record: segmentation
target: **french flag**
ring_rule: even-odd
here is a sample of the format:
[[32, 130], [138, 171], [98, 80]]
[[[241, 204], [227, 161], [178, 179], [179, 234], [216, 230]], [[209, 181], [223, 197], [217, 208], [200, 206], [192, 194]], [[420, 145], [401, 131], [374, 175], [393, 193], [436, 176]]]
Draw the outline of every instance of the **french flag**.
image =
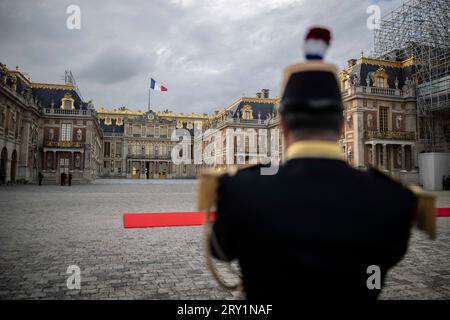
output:
[[168, 89], [166, 87], [159, 84], [152, 78], [151, 77], [150, 88], [151, 89], [158, 91], [167, 91]]

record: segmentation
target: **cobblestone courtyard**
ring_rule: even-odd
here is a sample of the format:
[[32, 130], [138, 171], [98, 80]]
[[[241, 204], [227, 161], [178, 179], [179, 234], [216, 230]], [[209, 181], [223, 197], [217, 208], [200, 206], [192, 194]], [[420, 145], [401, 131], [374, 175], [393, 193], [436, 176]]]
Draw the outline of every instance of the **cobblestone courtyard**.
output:
[[[99, 181], [95, 184], [69, 187], [26, 185], [0, 188], [0, 299], [57, 298], [96, 299], [237, 299], [240, 295], [219, 289], [209, 275], [205, 267], [202, 249], [202, 227], [188, 227], [141, 229], [124, 229], [122, 221], [123, 212], [174, 211], [189, 211], [195, 209], [195, 180], [149, 181]], [[409, 251], [403, 261], [391, 271], [382, 298], [389, 299], [450, 299], [450, 218], [438, 218], [439, 236], [437, 242], [430, 241], [418, 231], [414, 232]], [[69, 290], [66, 285], [67, 267], [75, 264], [81, 268], [81, 290]], [[450, 192], [439, 194], [439, 207], [450, 207]]]

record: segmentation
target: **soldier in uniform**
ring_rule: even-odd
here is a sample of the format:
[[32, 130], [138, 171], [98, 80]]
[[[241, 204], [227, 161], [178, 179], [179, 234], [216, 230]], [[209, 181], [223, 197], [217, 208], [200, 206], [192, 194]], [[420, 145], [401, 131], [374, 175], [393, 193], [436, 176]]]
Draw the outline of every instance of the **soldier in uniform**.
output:
[[[343, 124], [343, 106], [337, 79], [335, 66], [321, 61], [323, 44], [329, 44], [330, 34], [327, 29], [315, 28], [308, 32], [306, 47], [307, 62], [285, 68], [280, 109], [282, 129], [287, 148], [285, 160], [275, 175], [262, 175], [260, 166], [243, 169], [234, 174], [226, 174], [205, 185], [200, 182], [199, 209], [204, 210], [216, 209], [216, 218], [209, 240], [213, 257], [227, 261], [238, 260], [242, 275], [242, 286], [247, 299], [254, 300], [277, 298], [300, 299], [376, 299], [380, 292], [376, 279], [369, 279], [378, 269], [381, 287], [389, 269], [398, 263], [407, 251], [412, 223], [417, 215], [419, 202], [421, 210], [432, 214], [420, 220], [421, 226], [429, 231], [431, 236], [435, 235], [434, 223], [433, 198], [426, 196], [421, 198], [408, 188], [373, 169], [363, 171], [352, 168], [344, 159], [342, 148], [337, 143]], [[205, 195], [215, 189], [215, 194]]]

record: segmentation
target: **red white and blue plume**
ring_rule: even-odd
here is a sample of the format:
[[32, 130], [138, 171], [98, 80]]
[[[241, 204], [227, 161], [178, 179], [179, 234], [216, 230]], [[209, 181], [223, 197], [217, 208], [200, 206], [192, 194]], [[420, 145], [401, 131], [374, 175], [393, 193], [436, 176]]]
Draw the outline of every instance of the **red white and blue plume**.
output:
[[329, 46], [331, 38], [331, 34], [329, 30], [325, 28], [315, 27], [310, 29], [306, 36], [305, 40], [304, 47], [305, 56], [306, 60], [322, 60]]

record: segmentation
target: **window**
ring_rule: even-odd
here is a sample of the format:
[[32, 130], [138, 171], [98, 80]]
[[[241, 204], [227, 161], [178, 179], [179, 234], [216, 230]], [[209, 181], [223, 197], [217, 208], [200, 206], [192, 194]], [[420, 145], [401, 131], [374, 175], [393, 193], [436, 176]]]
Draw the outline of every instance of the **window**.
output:
[[116, 143], [116, 157], [121, 157], [122, 155], [122, 143]]
[[379, 130], [382, 131], [388, 131], [388, 115], [389, 111], [388, 107], [380, 107], [379, 112]]
[[154, 146], [151, 144], [149, 144], [148, 151], [149, 151], [149, 155], [152, 156], [154, 153]]
[[62, 99], [61, 100], [61, 104], [60, 108], [63, 109], [74, 109], [74, 100], [71, 95], [70, 93], [66, 93]]
[[140, 125], [133, 125], [132, 128], [132, 135], [135, 137], [140, 137], [141, 135], [142, 130]]
[[110, 142], [104, 142], [104, 157], [110, 157]]
[[62, 141], [71, 141], [72, 139], [72, 124], [63, 123], [61, 126], [62, 131], [61, 138]]
[[154, 132], [154, 128], [155, 127], [151, 126], [149, 128], [148, 126], [147, 134], [148, 138], [150, 136], [153, 136]]
[[384, 88], [384, 85], [385, 81], [383, 77], [377, 77], [376, 80], [376, 87], [383, 88]]

